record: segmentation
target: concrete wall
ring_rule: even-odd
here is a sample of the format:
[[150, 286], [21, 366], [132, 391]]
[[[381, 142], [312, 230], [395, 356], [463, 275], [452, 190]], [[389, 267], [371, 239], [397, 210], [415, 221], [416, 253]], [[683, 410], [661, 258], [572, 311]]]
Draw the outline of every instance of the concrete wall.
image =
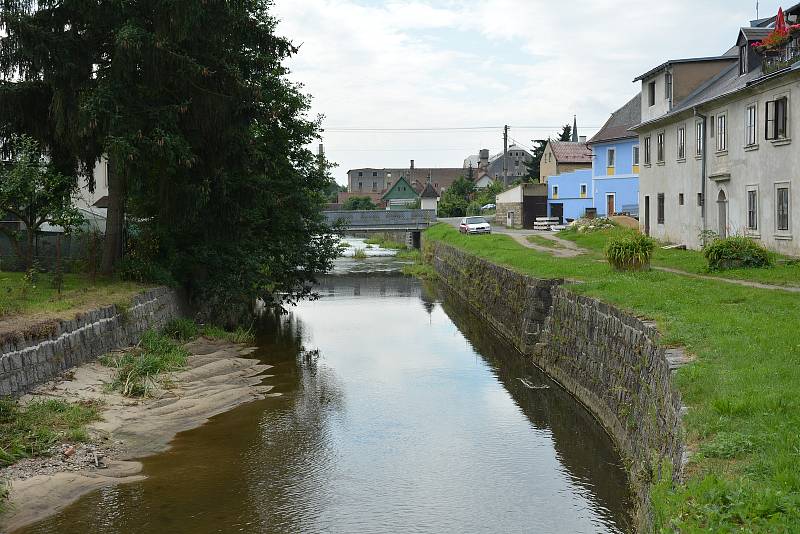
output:
[[112, 305], [79, 315], [73, 320], [56, 322], [39, 325], [37, 334], [19, 334], [7, 336], [0, 340], [0, 396], [18, 396], [30, 391], [33, 387], [56, 377], [67, 369], [95, 359], [112, 350], [129, 346], [137, 342], [145, 331], [152, 328], [157, 329], [179, 315], [179, 300], [174, 291], [166, 288], [156, 288], [136, 296], [127, 310], [121, 310]]
[[681, 430], [681, 399], [671, 382], [671, 365], [664, 348], [660, 346], [655, 328], [624, 312], [594, 299], [576, 295], [561, 285], [561, 280], [541, 280], [506, 269], [439, 242], [427, 244], [426, 254], [444, 284], [463, 299], [504, 338], [510, 342], [587, 407], [613, 438], [629, 469], [632, 487], [637, 498], [636, 520], [644, 530], [649, 523], [649, 488], [653, 480], [661, 477], [664, 464], [670, 466], [675, 477], [681, 472], [683, 453]]

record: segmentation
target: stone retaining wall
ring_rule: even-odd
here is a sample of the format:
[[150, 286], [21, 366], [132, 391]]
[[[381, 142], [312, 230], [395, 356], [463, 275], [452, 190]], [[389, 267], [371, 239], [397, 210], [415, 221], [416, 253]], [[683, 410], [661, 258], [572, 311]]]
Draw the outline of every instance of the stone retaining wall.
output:
[[29, 391], [35, 386], [52, 379], [70, 368], [95, 359], [110, 351], [135, 344], [146, 330], [161, 327], [180, 314], [179, 299], [173, 290], [163, 287], [150, 290], [136, 296], [127, 310], [119, 310], [116, 304], [81, 314], [72, 320], [53, 323], [50, 332], [37, 337], [6, 338], [0, 346], [0, 396], [19, 396]]
[[540, 280], [502, 267], [440, 242], [426, 243], [426, 256], [445, 285], [472, 305], [483, 319], [586, 406], [613, 438], [628, 468], [632, 487], [637, 501], [636, 520], [642, 531], [649, 528], [649, 489], [652, 482], [660, 477], [665, 464], [671, 467], [672, 476], [678, 476], [682, 466], [683, 447], [681, 433], [682, 406], [679, 394], [672, 385], [670, 359], [658, 342], [659, 336], [654, 327], [608, 304], [572, 293], [558, 280]]

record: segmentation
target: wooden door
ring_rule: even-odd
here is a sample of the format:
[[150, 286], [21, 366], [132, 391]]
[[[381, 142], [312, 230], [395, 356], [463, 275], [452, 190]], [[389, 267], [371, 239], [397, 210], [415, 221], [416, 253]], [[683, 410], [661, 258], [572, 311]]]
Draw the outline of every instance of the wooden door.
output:
[[607, 203], [607, 215], [608, 217], [612, 216], [616, 213], [615, 210], [615, 195], [612, 193], [610, 193], [606, 195]]

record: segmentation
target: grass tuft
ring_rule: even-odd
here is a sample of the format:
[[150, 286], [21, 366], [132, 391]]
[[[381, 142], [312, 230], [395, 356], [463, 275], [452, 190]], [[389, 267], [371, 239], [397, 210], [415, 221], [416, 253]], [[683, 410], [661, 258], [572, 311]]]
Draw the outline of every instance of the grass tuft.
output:
[[72, 403], [58, 399], [35, 400], [25, 405], [11, 399], [1, 399], [0, 404], [0, 466], [8, 466], [21, 459], [45, 455], [53, 445], [63, 441], [78, 442], [89, 441], [86, 425], [99, 419], [99, 408], [97, 404], [88, 402]]
[[210, 339], [226, 341], [233, 343], [242, 344], [251, 343], [255, 341], [255, 335], [251, 327], [247, 329], [239, 327], [232, 331], [227, 331], [219, 327], [211, 325], [205, 325], [200, 330], [200, 334]]
[[156, 391], [170, 385], [166, 374], [185, 368], [189, 354], [187, 350], [168, 337], [149, 330], [143, 336], [139, 346], [125, 353], [105, 355], [100, 361], [105, 365], [116, 369], [113, 381], [109, 386], [111, 390], [117, 391], [127, 397], [151, 397]]

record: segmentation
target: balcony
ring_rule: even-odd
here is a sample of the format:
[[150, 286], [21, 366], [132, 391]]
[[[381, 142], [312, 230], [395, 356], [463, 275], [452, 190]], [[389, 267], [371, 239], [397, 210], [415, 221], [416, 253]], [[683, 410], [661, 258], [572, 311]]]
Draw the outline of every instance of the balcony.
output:
[[800, 36], [794, 36], [790, 41], [781, 47], [764, 51], [764, 55], [762, 65], [762, 70], [763, 74], [770, 74], [789, 67], [800, 60]]

